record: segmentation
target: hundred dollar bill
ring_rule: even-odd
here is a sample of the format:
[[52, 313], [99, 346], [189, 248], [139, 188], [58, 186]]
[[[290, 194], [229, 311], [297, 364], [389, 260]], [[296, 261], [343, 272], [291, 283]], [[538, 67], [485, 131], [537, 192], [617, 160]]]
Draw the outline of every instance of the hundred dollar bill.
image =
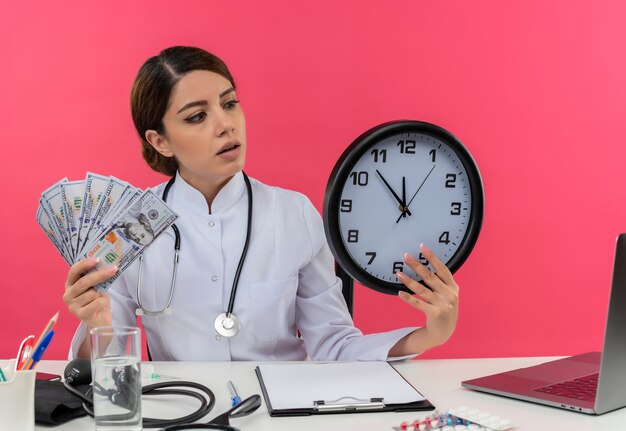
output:
[[67, 225], [65, 213], [65, 205], [61, 194], [60, 185], [65, 182], [67, 182], [67, 178], [64, 178], [44, 191], [41, 196], [40, 203], [52, 222], [56, 232], [63, 244], [68, 257], [73, 258], [69, 236], [67, 234]]
[[128, 183], [111, 176], [109, 178], [109, 182], [106, 187], [103, 195], [98, 205], [91, 228], [99, 225], [106, 216], [112, 207], [113, 208], [129, 186]]
[[52, 217], [51, 217], [46, 204], [41, 198], [37, 209], [36, 218], [39, 225], [44, 229], [45, 233], [53, 236], [55, 240], [53, 242], [56, 247], [59, 251], [64, 252], [64, 246], [57, 226]]
[[83, 204], [81, 209], [79, 233], [77, 248], [78, 252], [77, 255], [80, 254], [84, 244], [84, 240], [87, 236], [92, 222], [92, 217], [95, 216], [95, 211], [109, 181], [109, 177], [104, 176], [88, 172], [85, 181], [83, 200]]
[[106, 229], [111, 222], [119, 217], [121, 212], [125, 211], [130, 202], [133, 202], [140, 197], [141, 197], [142, 191], [130, 185], [128, 185], [121, 195], [117, 200], [109, 209], [107, 213], [100, 221], [100, 229]]
[[83, 201], [85, 181], [83, 179], [78, 181], [71, 181], [65, 182], [60, 185], [61, 194], [65, 210], [66, 220], [67, 225], [66, 228], [72, 250], [72, 255], [76, 257], [78, 250], [78, 242], [80, 222], [80, 215]]
[[88, 247], [81, 258], [100, 258], [94, 270], [113, 265], [118, 267], [117, 273], [111, 278], [94, 287], [98, 290], [107, 290], [110, 286], [129, 265], [165, 230], [174, 223], [178, 216], [157, 196], [151, 190], [147, 190], [104, 232], [92, 246]]
[[36, 215], [37, 222], [44, 231], [47, 236], [51, 241], [55, 247], [60, 253], [66, 262], [70, 265], [72, 265], [72, 259], [68, 256], [60, 239], [56, 233], [54, 228], [53, 223], [41, 205], [39, 205]]
[[142, 195], [141, 191], [131, 186], [129, 186], [119, 199], [115, 206], [109, 210], [107, 214], [98, 227], [93, 227], [90, 232], [91, 239], [93, 240], [84, 246], [88, 248], [93, 245], [93, 242], [98, 241], [102, 234], [109, 229], [111, 225], [119, 222], [122, 218], [130, 206], [134, 205], [138, 199], [140, 199]]
[[110, 209], [117, 201], [129, 184], [114, 177], [110, 177], [109, 181], [101, 198], [95, 213], [92, 218], [92, 222], [87, 232], [88, 232], [85, 238], [84, 237], [85, 244], [89, 244], [90, 240], [93, 240], [93, 236], [91, 233], [94, 228], [100, 227], [101, 222], [104, 218]]

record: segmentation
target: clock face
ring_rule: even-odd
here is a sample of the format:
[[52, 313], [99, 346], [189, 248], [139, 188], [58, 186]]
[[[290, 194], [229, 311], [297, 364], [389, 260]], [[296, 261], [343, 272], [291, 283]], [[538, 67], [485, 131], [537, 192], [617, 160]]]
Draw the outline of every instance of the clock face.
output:
[[425, 264], [430, 265], [419, 252], [419, 243], [425, 243], [453, 272], [462, 264], [473, 247], [482, 223], [483, 199], [482, 183], [476, 165], [466, 148], [448, 132], [431, 124], [412, 121], [403, 121], [381, 125], [363, 134], [343, 154], [334, 170], [328, 185], [324, 209], [324, 220], [329, 243], [339, 263], [355, 280], [368, 287], [387, 293], [395, 294], [405, 287], [395, 278], [395, 272], [402, 271], [419, 280], [418, 276], [403, 263], [404, 252], [408, 252]]

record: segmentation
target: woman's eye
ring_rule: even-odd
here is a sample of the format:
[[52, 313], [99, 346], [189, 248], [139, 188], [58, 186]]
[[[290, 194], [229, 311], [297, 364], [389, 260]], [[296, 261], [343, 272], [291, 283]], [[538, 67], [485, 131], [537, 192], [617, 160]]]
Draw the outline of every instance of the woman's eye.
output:
[[231, 100], [225, 103], [224, 108], [225, 109], [227, 110], [234, 109], [239, 102], [239, 100], [234, 100]]
[[185, 119], [186, 122], [191, 123], [197, 123], [202, 121], [206, 117], [206, 113], [202, 112], [197, 113]]

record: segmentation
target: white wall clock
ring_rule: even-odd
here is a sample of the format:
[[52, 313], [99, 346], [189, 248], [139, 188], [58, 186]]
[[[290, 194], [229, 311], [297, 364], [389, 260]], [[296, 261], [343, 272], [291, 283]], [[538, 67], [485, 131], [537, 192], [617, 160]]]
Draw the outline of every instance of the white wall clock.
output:
[[338, 264], [355, 280], [365, 286], [386, 293], [393, 294], [406, 289], [393, 275], [400, 270], [420, 280], [418, 276], [403, 264], [404, 253], [409, 252], [425, 264], [429, 264], [419, 252], [419, 244], [423, 242], [432, 249], [453, 273], [462, 265], [475, 245], [483, 222], [484, 196], [482, 181], [477, 165], [466, 147], [449, 132], [433, 124], [416, 121], [394, 121], [377, 126], [360, 135], [344, 152], [333, 169], [326, 189], [323, 215], [327, 239]]

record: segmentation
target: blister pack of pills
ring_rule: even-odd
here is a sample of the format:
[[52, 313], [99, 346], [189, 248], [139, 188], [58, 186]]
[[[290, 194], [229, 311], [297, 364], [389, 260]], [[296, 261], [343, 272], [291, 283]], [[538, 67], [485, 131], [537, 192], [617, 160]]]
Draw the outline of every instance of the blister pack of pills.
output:
[[511, 420], [494, 415], [464, 406], [448, 410], [444, 413], [435, 412], [421, 420], [416, 420], [412, 422], [404, 422], [398, 426], [392, 428], [397, 431], [428, 431], [432, 430], [439, 431], [502, 431], [507, 430], [513, 427], [513, 423]]
[[497, 431], [503, 431], [513, 427], [513, 423], [511, 420], [494, 415], [464, 406], [462, 406], [455, 409], [447, 410], [449, 414], [455, 417], [460, 418], [471, 424], [476, 424], [487, 429]]

